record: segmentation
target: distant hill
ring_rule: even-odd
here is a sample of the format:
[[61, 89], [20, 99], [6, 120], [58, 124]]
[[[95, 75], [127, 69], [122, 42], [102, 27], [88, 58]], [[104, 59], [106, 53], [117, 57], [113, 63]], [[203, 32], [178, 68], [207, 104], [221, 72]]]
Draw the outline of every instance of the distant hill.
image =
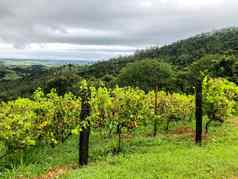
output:
[[[49, 92], [52, 88], [56, 88], [59, 93], [63, 94], [67, 91], [71, 91], [72, 86], [76, 84], [80, 80], [81, 76], [79, 73], [82, 69], [86, 68], [86, 66], [68, 64], [70, 65], [64, 65], [50, 68], [45, 66], [40, 65], [36, 65], [25, 67], [19, 66], [7, 67], [0, 68], [0, 75], [3, 69], [8, 69], [6, 73], [0, 80], [0, 100], [8, 100], [15, 99], [20, 96], [30, 97], [35, 90], [40, 87], [46, 91]], [[8, 75], [13, 74], [15, 75]]]
[[157, 58], [172, 64], [179, 68], [183, 68], [189, 65], [196, 60], [207, 54], [237, 53], [238, 49], [238, 27], [231, 27], [233, 28], [228, 28], [220, 30], [207, 33], [200, 34], [190, 38], [183, 40], [161, 47], [154, 47], [147, 49], [137, 51], [134, 55], [129, 56], [125, 57], [120, 57], [116, 58], [106, 61], [96, 63], [92, 65], [88, 68], [88, 72], [84, 72], [90, 74], [96, 77], [101, 77], [106, 74], [110, 74], [115, 75], [128, 63], [143, 59], [152, 59]]

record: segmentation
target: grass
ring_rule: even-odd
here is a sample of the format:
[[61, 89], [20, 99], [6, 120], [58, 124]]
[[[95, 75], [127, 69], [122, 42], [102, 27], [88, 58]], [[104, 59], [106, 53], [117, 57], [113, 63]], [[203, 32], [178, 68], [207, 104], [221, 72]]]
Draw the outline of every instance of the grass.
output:
[[73, 137], [64, 144], [60, 145], [53, 149], [46, 147], [39, 148], [29, 152], [22, 160], [22, 162], [11, 169], [7, 170], [2, 173], [2, 178], [16, 178], [18, 177], [33, 178], [37, 176], [44, 176], [50, 178], [56, 177], [58, 174], [60, 178], [90, 179], [125, 178], [206, 178], [238, 178], [238, 122], [238, 118], [233, 118], [221, 126], [212, 127], [210, 131], [208, 139], [204, 141], [202, 148], [193, 144], [193, 133], [180, 130], [176, 131], [174, 125], [169, 133], [162, 132], [155, 138], [148, 136], [148, 128], [137, 130], [133, 133], [133, 137], [126, 136], [123, 142], [123, 146], [122, 153], [114, 156], [111, 150], [116, 144], [115, 140], [105, 138], [98, 132], [91, 135], [90, 162], [87, 167], [80, 168], [76, 167], [78, 158], [77, 153], [77, 138]]

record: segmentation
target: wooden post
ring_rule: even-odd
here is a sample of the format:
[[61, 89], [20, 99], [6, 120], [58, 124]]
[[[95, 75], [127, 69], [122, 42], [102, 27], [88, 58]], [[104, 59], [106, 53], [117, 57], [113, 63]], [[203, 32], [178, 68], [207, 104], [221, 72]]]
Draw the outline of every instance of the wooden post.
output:
[[196, 144], [197, 144], [201, 145], [202, 141], [202, 114], [203, 116], [202, 111], [202, 80], [197, 80], [196, 89], [196, 101], [195, 99], [196, 106], [196, 110], [195, 114], [196, 118], [196, 135], [195, 140]]
[[81, 166], [89, 164], [88, 163], [88, 155], [89, 149], [88, 151], [89, 147], [89, 140], [90, 128], [88, 127], [89, 128], [84, 128], [80, 133], [80, 158], [79, 162]]
[[118, 139], [118, 144], [117, 153], [121, 152], [121, 126], [119, 125], [117, 125], [117, 129]]
[[[90, 127], [89, 125], [91, 124], [88, 124], [88, 126], [82, 128], [82, 131], [80, 132], [79, 143], [79, 164], [82, 165], [87, 165], [88, 163], [88, 159], [89, 143]], [[86, 119], [90, 114], [90, 109], [89, 98], [88, 100], [89, 93], [88, 91], [84, 91], [82, 97], [81, 111], [80, 116], [80, 120], [82, 121], [86, 120]]]
[[154, 131], [153, 136], [155, 137], [157, 134], [157, 118], [158, 110], [157, 112], [158, 102], [158, 87], [156, 84], [156, 87], [154, 91], [155, 92], [154, 107], [154, 112], [155, 116], [154, 121]]

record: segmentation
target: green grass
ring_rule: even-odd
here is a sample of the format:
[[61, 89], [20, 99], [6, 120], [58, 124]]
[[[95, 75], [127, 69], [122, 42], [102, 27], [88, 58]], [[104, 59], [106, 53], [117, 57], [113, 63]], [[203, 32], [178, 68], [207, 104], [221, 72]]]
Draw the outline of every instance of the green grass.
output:
[[[124, 155], [124, 154], [114, 157], [109, 156], [103, 161], [92, 163], [87, 167], [67, 173], [63, 178], [84, 178], [82, 179], [93, 178], [147, 178], [227, 178], [238, 177], [238, 129], [233, 128], [226, 126], [215, 131], [213, 131], [213, 136], [210, 137], [209, 144], [202, 147], [196, 146], [192, 143], [194, 142], [188, 138], [169, 139], [162, 136], [155, 139], [147, 138], [142, 141], [136, 139], [131, 144], [132, 149], [128, 154]], [[216, 133], [220, 137], [215, 137]]]
[[95, 179], [100, 178], [104, 179], [111, 178], [188, 178], [238, 178], [238, 127], [233, 124], [236, 119], [232, 119], [233, 123], [228, 122], [221, 126], [212, 127], [210, 131], [209, 139], [203, 143], [202, 147], [194, 145], [193, 138], [190, 133], [176, 134], [174, 126], [169, 133], [162, 132], [155, 138], [148, 136], [148, 129], [141, 129], [134, 132], [133, 138], [127, 137], [123, 141], [123, 146], [122, 153], [118, 155], [113, 155], [110, 151], [116, 144], [115, 139], [104, 139], [100, 133], [95, 133], [91, 135], [90, 162], [87, 167], [70, 169], [76, 164], [78, 159], [77, 152], [77, 138], [72, 138], [64, 144], [60, 145], [53, 149], [47, 147], [34, 150], [29, 153], [25, 157], [20, 165], [16, 165], [13, 169], [5, 171], [2, 175], [3, 178], [12, 178], [22, 176], [28, 178], [45, 175], [49, 169], [59, 166], [71, 166], [67, 169], [64, 169], [63, 174], [59, 178], [69, 178]]

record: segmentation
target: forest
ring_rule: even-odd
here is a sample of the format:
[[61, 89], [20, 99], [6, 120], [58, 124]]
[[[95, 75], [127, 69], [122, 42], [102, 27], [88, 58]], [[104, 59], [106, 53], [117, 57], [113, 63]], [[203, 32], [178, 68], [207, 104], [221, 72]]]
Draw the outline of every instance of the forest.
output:
[[1, 63], [0, 70], [0, 177], [7, 178], [96, 178], [114, 178], [119, 176], [123, 178], [143, 178], [145, 172], [148, 177], [153, 178], [159, 175], [163, 178], [238, 178], [237, 170], [238, 138], [238, 44], [238, 28], [229, 28], [209, 33], [202, 34], [161, 47], [153, 47], [137, 51], [131, 56], [122, 56], [88, 65], [79, 65], [71, 64], [53, 67], [48, 67], [39, 65], [27, 66], [6, 66]]

